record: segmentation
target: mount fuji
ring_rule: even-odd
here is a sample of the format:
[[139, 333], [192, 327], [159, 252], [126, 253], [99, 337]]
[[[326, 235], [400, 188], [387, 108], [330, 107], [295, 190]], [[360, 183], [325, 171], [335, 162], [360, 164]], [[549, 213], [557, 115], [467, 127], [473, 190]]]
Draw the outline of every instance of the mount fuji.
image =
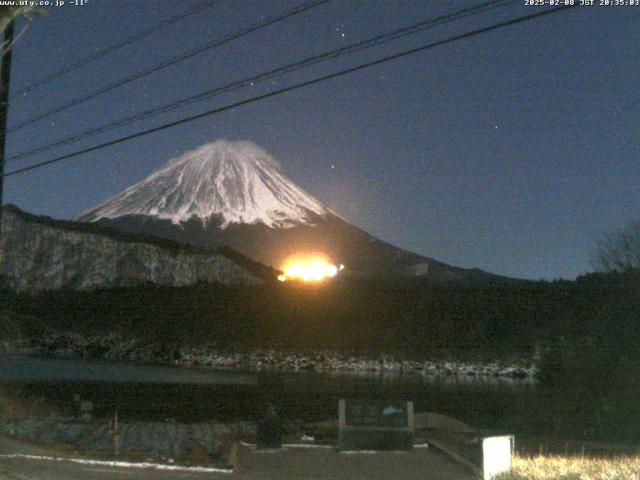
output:
[[78, 221], [96, 222], [132, 233], [151, 235], [197, 246], [212, 247], [228, 246], [263, 263], [279, 268], [292, 256], [303, 254], [322, 254], [336, 264], [345, 264], [345, 273], [355, 276], [378, 277], [424, 277], [436, 282], [461, 281], [487, 281], [502, 278], [477, 269], [462, 269], [398, 248], [374, 237], [350, 223], [298, 186], [283, 173], [277, 161], [260, 147], [249, 141], [217, 140], [173, 159], [163, 168], [112, 198], [80, 215]]

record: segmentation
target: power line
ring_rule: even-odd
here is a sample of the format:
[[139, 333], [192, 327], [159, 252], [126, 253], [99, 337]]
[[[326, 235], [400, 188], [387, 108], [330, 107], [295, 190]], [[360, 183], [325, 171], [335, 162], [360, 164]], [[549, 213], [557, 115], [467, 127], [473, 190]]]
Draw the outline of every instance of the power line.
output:
[[41, 153], [82, 140], [93, 137], [99, 134], [164, 113], [168, 112], [187, 105], [206, 100], [221, 94], [230, 92], [263, 81], [275, 78], [293, 71], [333, 59], [387, 43], [435, 26], [440, 25], [515, 3], [520, 0], [493, 0], [477, 6], [461, 10], [454, 13], [427, 20], [361, 41], [289, 64], [240, 80], [181, 99], [111, 123], [66, 137], [58, 141], [15, 154], [6, 160], [10, 161]]
[[214, 5], [217, 0], [206, 0], [197, 4], [193, 7], [181, 13], [166, 19], [151, 27], [125, 38], [122, 40], [83, 58], [44, 77], [15, 92], [14, 97], [24, 94], [71, 72], [79, 68], [118, 50], [143, 39], [164, 28], [174, 24], [185, 18], [196, 14]]
[[4, 174], [2, 178], [22, 173], [98, 150], [144, 136], [207, 117], [238, 107], [253, 103], [285, 93], [303, 88], [362, 70], [437, 47], [492, 31], [528, 21], [533, 19], [552, 14], [575, 7], [577, 5], [566, 5], [505, 21], [442, 40], [407, 50], [330, 74], [305, 81], [274, 91], [230, 104], [156, 127], [132, 134], [91, 147], [83, 149], [26, 167], [20, 168]]
[[313, 0], [313, 1], [299, 5], [290, 10], [251, 25], [239, 31], [224, 36], [209, 43], [200, 46], [171, 58], [140, 72], [130, 75], [82, 96], [73, 99], [67, 103], [36, 115], [7, 130], [10, 133], [78, 105], [139, 79], [178, 63], [199, 54], [261, 29], [269, 26], [327, 3], [332, 0]]

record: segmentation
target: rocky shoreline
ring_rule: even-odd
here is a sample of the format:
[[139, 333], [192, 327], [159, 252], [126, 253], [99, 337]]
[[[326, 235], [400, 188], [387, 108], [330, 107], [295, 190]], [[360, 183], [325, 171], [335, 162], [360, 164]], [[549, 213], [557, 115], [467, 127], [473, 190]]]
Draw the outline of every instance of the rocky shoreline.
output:
[[106, 360], [125, 363], [235, 369], [256, 371], [275, 370], [294, 372], [312, 371], [317, 372], [338, 372], [396, 374], [419, 374], [432, 376], [487, 377], [510, 379], [535, 380], [539, 355], [533, 355], [528, 358], [515, 356], [501, 361], [463, 361], [440, 359], [409, 360], [387, 355], [381, 355], [375, 358], [367, 358], [328, 351], [294, 352], [290, 351], [266, 350], [247, 352], [235, 352], [223, 351], [215, 346], [184, 347], [158, 343], [146, 344], [135, 338], [126, 338], [118, 334], [98, 335], [85, 335], [74, 333], [53, 333], [36, 338], [5, 340], [0, 341], [0, 353], [53, 356], [59, 358], [95, 360]]

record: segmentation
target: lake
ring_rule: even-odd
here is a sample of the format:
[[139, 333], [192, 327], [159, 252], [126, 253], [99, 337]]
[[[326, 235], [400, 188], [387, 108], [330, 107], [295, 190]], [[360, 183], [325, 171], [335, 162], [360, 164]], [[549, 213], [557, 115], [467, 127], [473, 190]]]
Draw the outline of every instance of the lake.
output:
[[337, 416], [337, 403], [340, 398], [388, 398], [413, 400], [417, 411], [432, 411], [450, 415], [476, 426], [509, 430], [522, 425], [527, 409], [532, 408], [539, 389], [533, 382], [481, 377], [428, 377], [417, 374], [394, 375], [388, 374], [292, 372], [246, 372], [216, 369], [121, 365], [103, 361], [86, 361], [12, 355], [0, 355], [0, 382], [43, 397], [64, 411], [74, 413], [74, 394], [93, 402], [96, 415], [110, 415], [117, 410], [122, 418], [149, 419], [176, 418], [183, 421], [199, 421], [211, 418], [254, 420], [262, 403], [273, 403], [285, 417], [305, 421], [320, 420]]
[[555, 389], [546, 389], [532, 382], [482, 377], [429, 377], [418, 374], [392, 375], [388, 374], [260, 372], [256, 373], [213, 369], [120, 365], [107, 362], [72, 360], [24, 356], [0, 355], [0, 382], [13, 388], [18, 387], [25, 393], [44, 397], [63, 411], [73, 413], [77, 407], [73, 400], [75, 395], [93, 402], [96, 415], [110, 416], [117, 410], [122, 418], [156, 420], [174, 418], [183, 421], [200, 421], [213, 418], [224, 420], [256, 420], [261, 406], [268, 402], [274, 404], [284, 417], [307, 422], [337, 417], [337, 401], [341, 398], [388, 398], [413, 400], [417, 411], [432, 411], [452, 416], [477, 427], [507, 431], [517, 435], [538, 436], [558, 435], [563, 437], [586, 438], [593, 414], [588, 403], [576, 393]]

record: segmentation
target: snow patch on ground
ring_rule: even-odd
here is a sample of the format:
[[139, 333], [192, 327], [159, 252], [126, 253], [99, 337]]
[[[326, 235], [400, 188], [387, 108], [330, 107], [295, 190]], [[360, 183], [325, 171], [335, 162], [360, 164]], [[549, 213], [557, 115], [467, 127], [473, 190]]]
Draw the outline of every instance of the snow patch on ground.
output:
[[98, 466], [103, 466], [119, 468], [131, 468], [161, 470], [197, 473], [233, 473], [233, 469], [228, 469], [205, 467], [185, 466], [144, 462], [107, 461], [78, 458], [42, 456], [19, 454], [0, 454], [0, 458], [15, 459], [22, 459], [43, 461], [56, 462], [67, 462], [85, 465]]

